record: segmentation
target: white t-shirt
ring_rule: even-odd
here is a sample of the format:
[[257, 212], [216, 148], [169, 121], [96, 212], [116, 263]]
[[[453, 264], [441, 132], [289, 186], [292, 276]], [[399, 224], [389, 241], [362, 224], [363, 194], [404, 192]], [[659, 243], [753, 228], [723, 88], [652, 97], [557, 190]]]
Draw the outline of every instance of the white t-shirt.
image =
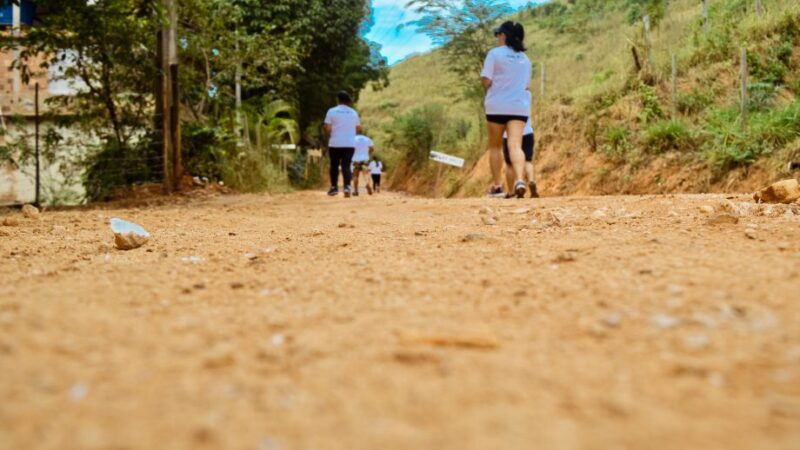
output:
[[339, 105], [328, 110], [324, 123], [332, 126], [332, 128], [328, 146], [336, 148], [355, 148], [356, 127], [360, 125], [360, 120], [357, 112], [351, 107], [344, 105]]
[[383, 167], [382, 162], [381, 162], [373, 160], [369, 163], [368, 169], [369, 168], [371, 174], [376, 175], [380, 175]]
[[492, 84], [488, 90], [485, 99], [486, 115], [505, 115], [530, 116], [530, 96], [526, 93], [530, 84], [531, 76], [531, 64], [525, 52], [516, 52], [508, 46], [500, 46], [489, 51], [485, 60], [481, 76], [492, 80]]
[[[535, 133], [534, 132], [532, 124], [532, 115], [530, 114], [529, 113], [527, 122], [526, 122], [524, 130], [523, 135], [527, 135]], [[530, 100], [532, 96], [530, 90], [526, 91], [529, 99]], [[507, 138], [507, 132], [504, 132], [503, 137], [504, 139]]]
[[357, 135], [355, 138], [355, 152], [352, 160], [355, 162], [364, 162], [368, 161], [370, 156], [369, 151], [370, 147], [374, 146], [373, 141], [366, 136], [362, 135]]

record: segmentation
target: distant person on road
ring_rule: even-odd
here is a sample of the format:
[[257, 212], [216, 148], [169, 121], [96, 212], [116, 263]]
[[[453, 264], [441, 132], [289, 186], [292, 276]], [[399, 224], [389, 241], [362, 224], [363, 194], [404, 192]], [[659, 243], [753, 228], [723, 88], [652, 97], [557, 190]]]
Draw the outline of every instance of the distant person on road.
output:
[[381, 179], [383, 168], [383, 163], [377, 155], [373, 155], [372, 159], [369, 164], [369, 170], [371, 175], [373, 188], [376, 193], [379, 193], [381, 189]]
[[[532, 119], [530, 116], [525, 125], [522, 141], [522, 150], [525, 156], [525, 177], [527, 181], [530, 195], [531, 198], [538, 198], [539, 196], [535, 179], [533, 160], [535, 149], [535, 136], [532, 124]], [[513, 192], [515, 180], [512, 163], [510, 158], [507, 140], [507, 134], [504, 132], [503, 141], [503, 154], [506, 165], [506, 180], [509, 191], [506, 197], [510, 198], [514, 196]], [[530, 91], [528, 91], [529, 98], [531, 96]]]
[[331, 162], [330, 170], [331, 186], [327, 195], [334, 196], [338, 194], [338, 179], [340, 166], [343, 175], [344, 187], [344, 197], [350, 197], [352, 176], [351, 163], [355, 150], [355, 139], [357, 134], [361, 132], [361, 126], [358, 114], [352, 107], [352, 99], [347, 92], [342, 91], [337, 94], [337, 106], [328, 110], [324, 122], [324, 130], [329, 137], [328, 150]]
[[355, 137], [355, 152], [353, 158], [353, 196], [359, 196], [359, 184], [361, 176], [365, 175], [365, 184], [368, 194], [372, 195], [373, 189], [369, 180], [366, 176], [370, 157], [374, 152], [374, 144], [372, 140], [362, 133]]
[[526, 187], [524, 179], [525, 157], [522, 148], [522, 142], [525, 125], [530, 116], [531, 106], [530, 96], [528, 92], [531, 78], [531, 64], [525, 53], [524, 40], [524, 29], [521, 24], [507, 21], [494, 31], [499, 46], [491, 50], [487, 55], [481, 75], [482, 84], [486, 90], [485, 107], [488, 126], [488, 146], [493, 182], [489, 195], [493, 197], [504, 197], [503, 186], [503, 157], [502, 148], [504, 131], [506, 132], [510, 158], [514, 178], [513, 193], [519, 198], [524, 197]]

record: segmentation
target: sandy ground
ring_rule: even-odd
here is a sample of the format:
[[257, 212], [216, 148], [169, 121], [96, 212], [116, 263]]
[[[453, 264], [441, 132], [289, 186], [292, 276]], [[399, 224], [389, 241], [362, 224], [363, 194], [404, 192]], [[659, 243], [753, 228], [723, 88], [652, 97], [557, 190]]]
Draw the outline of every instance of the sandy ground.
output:
[[[25, 219], [17, 212], [0, 212], [0, 218], [20, 218], [17, 226], [0, 226], [0, 449], [305, 449], [800, 449], [800, 207], [753, 205], [746, 196], [675, 196], [560, 198], [537, 200], [431, 200], [388, 194], [346, 200], [309, 192], [283, 196], [227, 196], [144, 208], [97, 208], [43, 213], [40, 219]], [[125, 252], [113, 249], [107, 222], [113, 216], [140, 222], [154, 237], [143, 248]], [[496, 216], [496, 226], [483, 223], [487, 216]], [[708, 224], [721, 210], [731, 213]]]

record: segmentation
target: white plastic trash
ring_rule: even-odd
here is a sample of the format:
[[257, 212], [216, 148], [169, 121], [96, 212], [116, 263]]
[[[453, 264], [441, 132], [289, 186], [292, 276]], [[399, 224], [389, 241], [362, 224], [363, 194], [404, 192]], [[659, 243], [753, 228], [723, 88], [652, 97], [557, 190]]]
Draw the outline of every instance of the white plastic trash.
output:
[[140, 225], [117, 218], [112, 218], [110, 221], [111, 229], [114, 234], [115, 244], [118, 249], [123, 250], [129, 250], [137, 248], [143, 245], [149, 240], [150, 234]]

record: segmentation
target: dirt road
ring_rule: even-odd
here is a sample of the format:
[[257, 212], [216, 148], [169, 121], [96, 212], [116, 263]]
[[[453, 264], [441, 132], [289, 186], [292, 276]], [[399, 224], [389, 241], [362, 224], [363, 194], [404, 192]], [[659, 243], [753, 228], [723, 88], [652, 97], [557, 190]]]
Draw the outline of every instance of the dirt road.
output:
[[[281, 196], [228, 196], [150, 207], [51, 212], [0, 229], [0, 448], [5, 449], [457, 449], [800, 449], [800, 207], [753, 205], [746, 196], [683, 196], [556, 198], [537, 200], [432, 200], [389, 195], [331, 200], [318, 192]], [[114, 250], [107, 222], [113, 216], [140, 222], [154, 237], [144, 247], [126, 252]]]

